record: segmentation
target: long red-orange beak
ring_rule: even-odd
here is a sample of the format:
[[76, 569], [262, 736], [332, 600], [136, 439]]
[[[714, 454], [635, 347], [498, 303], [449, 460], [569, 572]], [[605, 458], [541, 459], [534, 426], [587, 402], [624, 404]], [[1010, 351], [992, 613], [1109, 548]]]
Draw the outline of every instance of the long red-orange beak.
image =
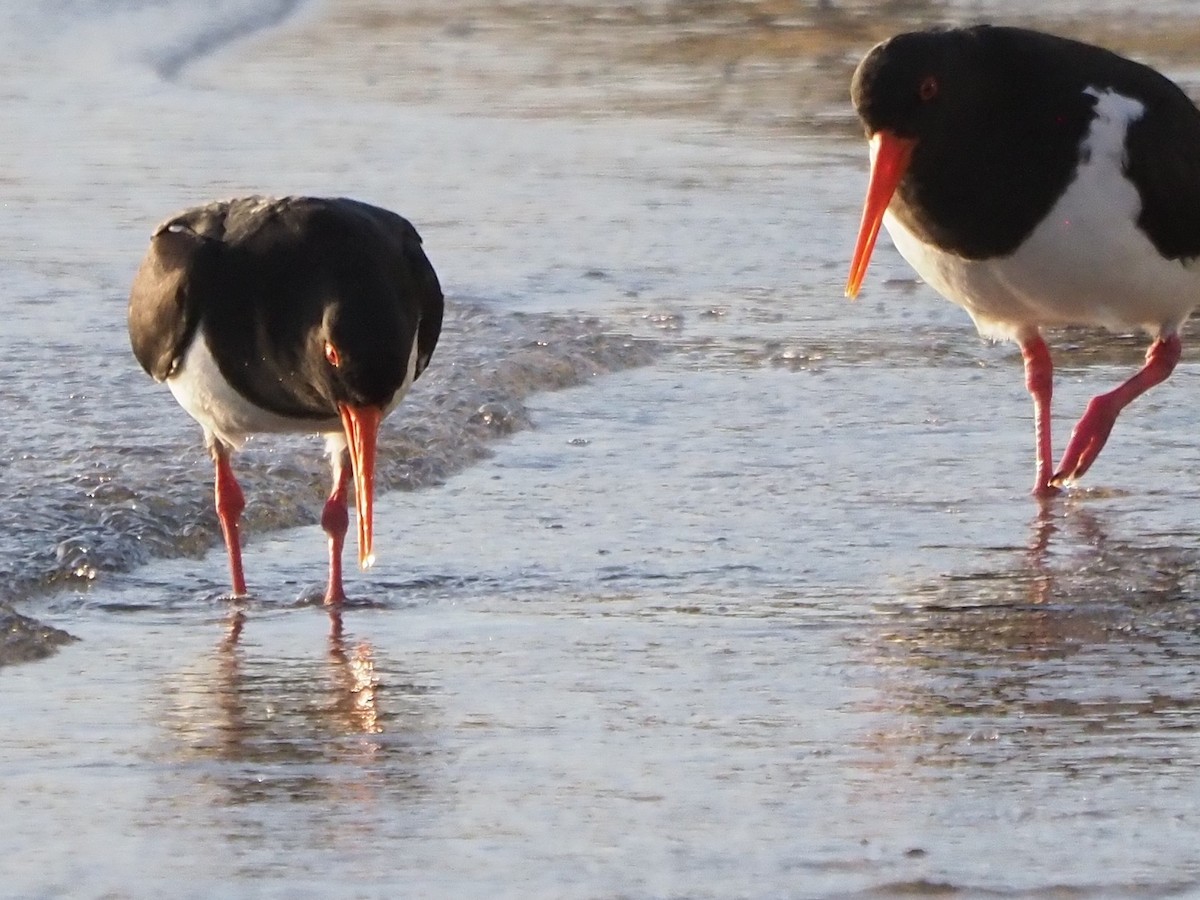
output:
[[380, 408], [372, 406], [351, 406], [347, 404], [339, 404], [339, 410], [348, 443], [354, 480], [357, 517], [360, 568], [366, 569], [374, 565], [373, 540], [373, 496], [377, 438], [384, 411]]
[[845, 292], [847, 297], [855, 298], [859, 292], [874, 248], [884, 215], [895, 191], [907, 169], [916, 143], [916, 139], [902, 138], [881, 129], [870, 138], [870, 178], [859, 231]]

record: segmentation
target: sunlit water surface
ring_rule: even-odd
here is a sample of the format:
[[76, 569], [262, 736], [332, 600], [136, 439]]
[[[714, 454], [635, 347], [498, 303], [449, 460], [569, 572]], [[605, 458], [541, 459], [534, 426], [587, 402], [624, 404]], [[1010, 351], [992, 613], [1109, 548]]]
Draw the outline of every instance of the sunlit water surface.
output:
[[[841, 105], [819, 109], [820, 128], [737, 127], [679, 102], [598, 115], [596, 86], [628, 85], [628, 57], [581, 80], [538, 81], [534, 107], [507, 108], [462, 66], [378, 86], [379, 47], [405, 48], [428, 22], [374, 18], [371, 3], [311, 6], [232, 0], [203, 7], [165, 1], [112, 5], [45, 1], [2, 16], [5, 133], [0, 399], [7, 419], [0, 539], [9, 659], [50, 656], [0, 669], [0, 787], [2, 896], [100, 896], [1166, 896], [1200, 891], [1196, 677], [1200, 656], [1197, 454], [1187, 399], [1197, 385], [1192, 361], [1127, 414], [1085, 487], [1042, 507], [1031, 499], [1032, 429], [1016, 350], [980, 343], [963, 314], [916, 283], [889, 247], [880, 247], [860, 303], [840, 298], [863, 185], [863, 147], [835, 133], [849, 122]], [[183, 205], [246, 191], [343, 193], [391, 206], [415, 221], [446, 287], [450, 315], [432, 367], [388, 425], [376, 517], [378, 566], [350, 577], [351, 608], [333, 620], [314, 601], [324, 577], [324, 536], [316, 526], [327, 478], [317, 439], [255, 441], [237, 460], [250, 501], [246, 566], [253, 597], [230, 603], [199, 430], [134, 364], [124, 335], [124, 294], [153, 224]], [[1090, 395], [1125, 377], [1145, 352], [1142, 338], [1059, 335], [1058, 444]], [[552, 44], [484, 55], [511, 25], [509, 6], [490, 19], [477, 9], [436, 32], [504, 73], [543, 72]], [[857, 40], [829, 46], [829, 74], [864, 49]]]

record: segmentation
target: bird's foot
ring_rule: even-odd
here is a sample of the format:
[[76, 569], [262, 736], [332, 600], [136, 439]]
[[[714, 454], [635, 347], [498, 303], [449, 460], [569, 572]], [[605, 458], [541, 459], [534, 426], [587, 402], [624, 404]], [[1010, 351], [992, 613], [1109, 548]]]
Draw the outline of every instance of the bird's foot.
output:
[[1053, 487], [1063, 487], [1081, 478], [1098, 457], [1110, 434], [1122, 406], [1112, 402], [1110, 395], [1104, 394], [1092, 399], [1073, 431], [1065, 452], [1048, 484]]
[[247, 591], [238, 592], [232, 589], [227, 590], [213, 591], [205, 594], [206, 600], [214, 604], [228, 605], [236, 609], [241, 608], [246, 602], [254, 599], [252, 595]]
[[1053, 498], [1062, 493], [1062, 487], [1055, 484], [1049, 479], [1043, 480], [1040, 477], [1031, 492], [1032, 496], [1044, 500]]

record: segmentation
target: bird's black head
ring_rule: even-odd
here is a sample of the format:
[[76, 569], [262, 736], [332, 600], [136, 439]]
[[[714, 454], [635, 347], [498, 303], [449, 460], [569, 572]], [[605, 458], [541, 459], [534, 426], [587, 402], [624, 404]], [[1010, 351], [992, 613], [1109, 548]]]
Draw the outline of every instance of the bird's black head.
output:
[[327, 306], [320, 326], [311, 334], [308, 355], [317, 371], [314, 382], [325, 399], [335, 407], [342, 405], [387, 407], [408, 376], [411, 352], [415, 336], [405, 325], [394, 309], [383, 303], [375, 307], [356, 303], [351, 311], [336, 302]]
[[884, 215], [890, 209], [908, 227], [939, 246], [944, 246], [934, 230], [942, 225], [931, 211], [943, 212], [948, 192], [956, 205], [963, 207], [964, 187], [978, 181], [976, 167], [999, 151], [1007, 154], [1009, 142], [998, 138], [992, 119], [1003, 118], [1010, 102], [995, 102], [1005, 79], [995, 77], [991, 37], [996, 33], [986, 28], [929, 30], [898, 35], [874, 47], [859, 65], [852, 79], [851, 96], [871, 144], [871, 176], [845, 293], [853, 298], [859, 291]]
[[981, 70], [984, 63], [978, 52], [978, 30], [936, 29], [897, 35], [875, 46], [859, 64], [852, 79], [851, 98], [869, 136], [884, 129], [902, 138], [922, 138], [937, 130], [944, 122], [961, 121], [961, 112], [978, 103], [984, 83]]

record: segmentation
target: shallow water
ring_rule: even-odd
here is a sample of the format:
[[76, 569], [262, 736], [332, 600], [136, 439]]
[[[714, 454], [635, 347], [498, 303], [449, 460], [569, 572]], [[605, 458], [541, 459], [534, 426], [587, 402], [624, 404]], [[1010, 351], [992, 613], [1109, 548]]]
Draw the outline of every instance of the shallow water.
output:
[[[5, 22], [6, 217], [0, 217], [5, 318], [0, 393], [9, 420], [0, 542], [4, 596], [22, 615], [76, 637], [44, 660], [0, 668], [0, 814], [18, 825], [0, 838], [4, 896], [895, 896], [1166, 896], [1200, 891], [1195, 679], [1200, 662], [1196, 460], [1185, 400], [1198, 375], [1191, 360], [1127, 414], [1083, 488], [1044, 506], [1031, 500], [1032, 428], [1016, 350], [979, 342], [964, 315], [917, 284], [889, 247], [881, 247], [859, 304], [840, 298], [863, 185], [863, 147], [835, 135], [846, 112], [817, 103], [812, 137], [766, 112], [737, 119], [697, 100], [601, 116], [588, 104], [642, 67], [661, 91], [661, 63], [618, 54], [579, 91], [550, 83], [506, 101], [455, 60], [482, 59], [515, 80], [563, 52], [553, 41], [523, 46], [511, 17], [538, 7], [482, 7], [434, 30], [458, 49], [420, 97], [383, 82], [373, 64], [401, 59], [429, 22], [372, 18], [372, 4], [241, 3], [34, 4]], [[317, 439], [255, 441], [236, 461], [251, 500], [246, 566], [253, 598], [230, 605], [199, 430], [134, 364], [124, 335], [124, 294], [153, 224], [191, 202], [244, 191], [347, 193], [399, 209], [420, 228], [453, 310], [433, 364], [388, 426], [375, 570], [349, 577], [353, 605], [334, 621], [311, 599], [324, 580], [324, 539], [315, 522], [326, 478]], [[1142, 338], [1059, 335], [1058, 445], [1087, 397], [1124, 377], [1145, 352]], [[607, 29], [584, 7], [588, 30], [620, 47], [622, 6]], [[685, 85], [706, 69], [672, 70]]]

